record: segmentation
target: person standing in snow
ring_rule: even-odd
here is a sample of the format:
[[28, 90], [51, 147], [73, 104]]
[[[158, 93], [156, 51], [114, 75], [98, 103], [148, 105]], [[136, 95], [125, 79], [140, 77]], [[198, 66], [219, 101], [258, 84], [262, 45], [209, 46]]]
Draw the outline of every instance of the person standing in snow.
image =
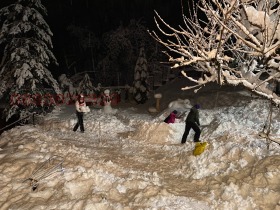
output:
[[201, 132], [200, 127], [199, 129], [200, 124], [199, 119], [199, 113], [200, 105], [196, 104], [191, 109], [185, 121], [185, 129], [184, 133], [182, 137], [181, 144], [184, 144], [186, 141], [188, 135], [191, 128], [195, 131], [194, 140], [194, 142], [200, 142], [199, 140]]
[[86, 108], [86, 103], [84, 99], [84, 95], [80, 94], [78, 97], [78, 99], [75, 103], [76, 111], [76, 113], [78, 120], [73, 129], [74, 133], [78, 128], [79, 127], [80, 127], [80, 131], [83, 133], [84, 132], [83, 115], [85, 113], [83, 113], [85, 106]]
[[164, 122], [168, 124], [170, 123], [174, 123], [176, 118], [177, 118], [177, 113], [179, 113], [175, 110], [171, 112], [168, 117], [165, 118]]

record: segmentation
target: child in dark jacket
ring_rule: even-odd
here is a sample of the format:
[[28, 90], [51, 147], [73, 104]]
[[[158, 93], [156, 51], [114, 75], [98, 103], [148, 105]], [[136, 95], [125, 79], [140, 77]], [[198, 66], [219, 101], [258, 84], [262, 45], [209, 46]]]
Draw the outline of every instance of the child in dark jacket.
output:
[[199, 117], [199, 113], [200, 105], [196, 104], [191, 109], [185, 121], [185, 129], [184, 133], [182, 137], [181, 143], [183, 144], [185, 143], [190, 130], [191, 129], [193, 129], [195, 132], [194, 138], [194, 142], [199, 142], [199, 138], [200, 138], [201, 131], [199, 127], [200, 126]]

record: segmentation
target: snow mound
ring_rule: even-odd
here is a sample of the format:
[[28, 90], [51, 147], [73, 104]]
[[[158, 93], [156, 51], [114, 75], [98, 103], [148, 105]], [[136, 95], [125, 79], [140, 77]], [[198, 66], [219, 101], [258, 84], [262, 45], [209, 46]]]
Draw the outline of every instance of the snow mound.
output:
[[168, 106], [170, 108], [168, 109], [183, 110], [190, 109], [192, 107], [191, 103], [189, 99], [177, 99], [177, 100], [170, 102]]
[[161, 123], [144, 122], [143, 124], [140, 124], [136, 131], [134, 133], [132, 137], [133, 139], [137, 139], [139, 141], [145, 141], [146, 143], [157, 144], [163, 144], [169, 141], [168, 139], [173, 137], [171, 137], [174, 131], [173, 131], [172, 127], [168, 126], [169, 125], [163, 122]]

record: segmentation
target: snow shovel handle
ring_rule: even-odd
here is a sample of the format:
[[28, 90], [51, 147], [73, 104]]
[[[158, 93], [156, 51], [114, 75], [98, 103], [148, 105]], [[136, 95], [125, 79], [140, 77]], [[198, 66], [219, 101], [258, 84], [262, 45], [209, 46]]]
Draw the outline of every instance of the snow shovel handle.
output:
[[201, 125], [198, 127], [204, 128], [209, 126], [209, 124], [207, 125]]

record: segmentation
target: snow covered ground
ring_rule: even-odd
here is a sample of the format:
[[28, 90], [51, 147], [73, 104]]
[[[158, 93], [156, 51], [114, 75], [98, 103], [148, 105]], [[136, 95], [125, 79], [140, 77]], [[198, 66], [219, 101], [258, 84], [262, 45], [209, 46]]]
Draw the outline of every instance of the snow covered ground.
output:
[[[115, 115], [105, 114], [99, 109], [92, 109], [85, 117], [85, 133], [73, 132], [72, 129], [76, 121], [73, 106], [64, 106], [47, 116], [43, 123], [35, 126], [29, 125], [17, 127], [3, 133], [0, 138], [0, 209], [14, 210], [18, 209], [27, 210], [49, 209], [122, 210], [138, 209], [153, 210], [205, 210], [210, 209], [225, 210], [275, 210], [280, 209], [280, 146], [272, 142], [268, 145], [266, 140], [258, 135], [262, 130], [268, 115], [269, 105], [267, 101], [259, 99], [253, 100], [242, 100], [247, 97], [244, 91], [233, 93], [223, 93], [221, 99], [212, 100], [215, 94], [198, 95], [196, 99], [201, 104], [200, 117], [201, 124], [208, 125], [202, 132], [201, 140], [209, 143], [205, 152], [199, 156], [193, 156], [193, 150], [195, 145], [192, 141], [192, 132], [184, 146], [180, 144], [181, 138], [184, 131], [184, 119], [179, 119], [173, 124], [166, 124], [162, 122], [166, 115], [171, 110], [166, 110], [156, 115], [151, 115], [139, 105], [131, 107], [117, 106], [118, 111]], [[273, 112], [271, 132], [276, 137], [280, 138], [280, 124], [279, 109], [274, 108]], [[215, 105], [210, 108], [210, 104]]]

